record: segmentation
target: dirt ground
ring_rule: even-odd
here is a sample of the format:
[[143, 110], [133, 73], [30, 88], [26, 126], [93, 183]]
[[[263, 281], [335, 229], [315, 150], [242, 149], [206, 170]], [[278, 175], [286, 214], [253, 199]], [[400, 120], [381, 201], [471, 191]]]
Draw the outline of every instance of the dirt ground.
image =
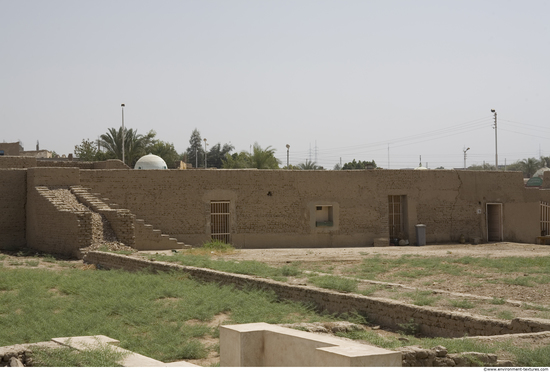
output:
[[[515, 280], [522, 283], [521, 279], [528, 279], [529, 274], [514, 272], [497, 272], [473, 267], [468, 269], [468, 275], [461, 276], [440, 274], [432, 275], [428, 273], [417, 278], [395, 275], [391, 272], [371, 280], [360, 281], [359, 290], [376, 285], [378, 289], [371, 295], [375, 297], [389, 297], [412, 304], [411, 291], [432, 292], [432, 296], [439, 298], [432, 306], [449, 310], [505, 319], [519, 317], [550, 318], [550, 283], [539, 283], [529, 282], [532, 286], [502, 283], [503, 280]], [[301, 269], [308, 269], [314, 272], [324, 272], [333, 275], [350, 276], [347, 272], [361, 263], [365, 258], [382, 257], [392, 260], [408, 254], [414, 257], [443, 257], [447, 258], [472, 257], [500, 258], [505, 257], [545, 257], [550, 255], [550, 245], [538, 245], [505, 242], [479, 245], [462, 244], [429, 245], [420, 247], [416, 246], [367, 247], [355, 248], [311, 248], [289, 249], [243, 249], [219, 258], [238, 261], [245, 260], [254, 260], [278, 267], [299, 262]], [[449, 302], [466, 300], [474, 307], [468, 308], [461, 308]], [[295, 278], [288, 282], [299, 284], [307, 282], [306, 278]]]
[[[502, 319], [511, 319], [517, 317], [542, 318], [550, 319], [550, 283], [537, 283], [531, 286], [501, 283], [503, 278], [517, 278], [521, 273], [496, 272], [472, 267], [471, 275], [424, 275], [417, 278], [409, 278], [386, 273], [371, 280], [360, 280], [359, 290], [376, 287], [371, 296], [391, 298], [413, 304], [413, 297], [409, 294], [417, 292], [428, 293], [437, 299], [430, 306], [446, 310]], [[365, 258], [382, 257], [391, 260], [407, 255], [411, 257], [486, 257], [490, 258], [513, 257], [546, 257], [550, 255], [550, 245], [541, 245], [510, 243], [496, 243], [479, 245], [459, 244], [396, 247], [323, 248], [269, 249], [238, 249], [229, 254], [217, 255], [217, 259], [241, 261], [250, 260], [260, 261], [275, 267], [295, 264], [302, 270], [323, 275], [327, 274], [351, 277], [348, 271], [362, 263]], [[93, 265], [85, 265], [81, 260], [65, 260], [42, 255], [37, 255], [32, 252], [0, 252], [0, 267], [9, 268], [41, 268], [55, 270], [71, 268], [76, 269], [94, 269]], [[550, 338], [528, 338], [512, 341], [519, 347], [534, 347], [550, 344]], [[190, 362], [205, 366], [211, 365], [220, 361], [218, 353], [213, 350], [207, 358]], [[373, 324], [373, 329], [383, 337], [400, 337], [394, 330], [380, 329]], [[289, 283], [309, 285], [305, 276], [289, 279]], [[450, 302], [466, 300], [473, 306], [468, 308], [457, 307]], [[224, 323], [224, 313], [212, 321], [212, 325]], [[218, 341], [214, 339], [204, 339], [206, 346], [210, 346]], [[172, 255], [172, 251], [147, 252], [146, 253]], [[504, 353], [499, 353], [499, 359], [510, 357]]]

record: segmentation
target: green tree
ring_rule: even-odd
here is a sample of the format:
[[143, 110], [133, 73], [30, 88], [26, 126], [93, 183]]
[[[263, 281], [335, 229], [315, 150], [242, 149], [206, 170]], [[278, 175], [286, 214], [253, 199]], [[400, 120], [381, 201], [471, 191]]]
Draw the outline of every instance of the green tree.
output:
[[323, 169], [322, 167], [317, 165], [316, 162], [312, 162], [311, 160], [307, 159], [306, 159], [304, 163], [300, 163], [296, 166], [300, 169], [303, 170], [316, 170]]
[[540, 168], [545, 167], [550, 167], [550, 157], [541, 156], [539, 161], [540, 167]]
[[243, 151], [239, 152], [241, 153], [226, 154], [225, 158], [222, 162], [222, 167], [228, 169], [237, 169], [250, 168], [250, 153]]
[[364, 169], [372, 169], [378, 167], [373, 159], [371, 162], [365, 161], [359, 161], [357, 162], [354, 158], [352, 162], [345, 163], [342, 168], [343, 170]]
[[75, 157], [83, 161], [92, 161], [96, 160], [98, 153], [97, 145], [93, 142], [88, 139], [83, 139], [81, 145], [76, 145], [74, 151]]
[[471, 165], [467, 168], [468, 170], [481, 171], [495, 170], [495, 167], [492, 165], [488, 163], [484, 163], [483, 165], [477, 165], [475, 164]]
[[199, 131], [195, 128], [192, 133], [189, 141], [190, 145], [186, 150], [187, 158], [187, 162], [191, 164], [194, 167], [199, 167], [204, 166], [204, 150], [203, 146], [204, 144]]
[[[137, 130], [126, 128], [125, 130], [124, 141], [125, 163], [131, 166], [133, 166], [138, 159], [146, 153], [146, 149], [152, 142], [157, 134], [152, 130], [145, 135], [137, 134]], [[100, 136], [100, 145], [106, 149], [107, 157], [110, 158], [122, 159], [122, 126], [117, 130], [114, 128], [109, 128], [107, 133]]]
[[257, 143], [254, 143], [252, 154], [241, 150], [241, 153], [227, 154], [222, 163], [223, 168], [245, 168], [268, 169], [279, 169], [279, 164], [282, 162], [274, 156], [276, 150], [269, 146], [264, 149]]
[[529, 158], [527, 159], [523, 159], [523, 160], [519, 162], [524, 175], [527, 178], [531, 178], [536, 171], [540, 168], [540, 163], [534, 158]]
[[174, 168], [175, 164], [180, 160], [180, 156], [175, 149], [173, 144], [159, 140], [155, 140], [147, 147], [146, 152], [159, 156], [163, 159], [169, 168]]
[[342, 165], [340, 163], [336, 163], [334, 167], [333, 166], [333, 170], [340, 170], [342, 169]]
[[279, 169], [279, 164], [282, 162], [274, 156], [275, 150], [269, 146], [264, 149], [263, 150], [257, 142], [253, 146], [253, 151], [250, 157], [250, 164], [251, 168], [264, 169]]
[[226, 154], [229, 154], [234, 148], [234, 146], [230, 144], [224, 144], [222, 148], [221, 143], [217, 143], [217, 144], [211, 147], [207, 154], [207, 166], [211, 168], [213, 167], [218, 168], [222, 168], [224, 159], [226, 158]]
[[289, 164], [288, 168], [286, 165], [282, 167], [282, 169], [291, 170], [300, 170], [299, 166], [294, 166], [296, 165]]

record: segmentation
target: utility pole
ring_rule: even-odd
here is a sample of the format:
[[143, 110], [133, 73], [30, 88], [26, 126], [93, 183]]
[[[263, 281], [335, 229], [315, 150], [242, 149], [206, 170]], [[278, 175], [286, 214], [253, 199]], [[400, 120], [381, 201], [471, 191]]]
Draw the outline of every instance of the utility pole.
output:
[[125, 162], [125, 137], [124, 118], [124, 110], [125, 104], [121, 104], [122, 116], [122, 160], [124, 164]]
[[287, 152], [287, 169], [289, 169], [289, 151], [290, 145], [288, 144], [286, 144]]
[[495, 138], [495, 167], [498, 172], [498, 154], [497, 129], [497, 113], [494, 108], [490, 111], [494, 113], [494, 120]]
[[466, 170], [466, 160], [467, 154], [466, 156], [467, 151], [471, 148], [467, 147], [469, 148], [463, 150], [464, 154], [464, 170]]
[[206, 170], [207, 166], [207, 141], [206, 143], [207, 139], [205, 138], [204, 137], [205, 147], [205, 152], [204, 167]]

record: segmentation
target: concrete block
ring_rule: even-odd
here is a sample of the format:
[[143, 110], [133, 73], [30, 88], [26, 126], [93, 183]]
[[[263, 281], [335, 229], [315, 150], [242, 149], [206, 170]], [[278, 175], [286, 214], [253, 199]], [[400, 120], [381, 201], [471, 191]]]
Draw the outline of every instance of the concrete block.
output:
[[398, 367], [402, 365], [402, 357], [400, 352], [387, 350], [369, 345], [365, 345], [329, 336], [300, 331], [263, 323], [253, 323], [240, 325], [229, 325], [220, 327], [220, 366], [225, 367], [317, 367], [356, 366]]

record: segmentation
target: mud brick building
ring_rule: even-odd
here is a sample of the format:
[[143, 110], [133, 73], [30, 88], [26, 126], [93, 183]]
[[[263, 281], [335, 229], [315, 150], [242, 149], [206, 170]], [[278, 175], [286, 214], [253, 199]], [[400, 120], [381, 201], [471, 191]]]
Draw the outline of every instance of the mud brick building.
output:
[[462, 239], [468, 242], [506, 241], [536, 243], [539, 236], [549, 234], [550, 172], [545, 173], [542, 188], [525, 188], [521, 172], [442, 170], [365, 170], [341, 171], [243, 170], [198, 169], [190, 170], [129, 170], [119, 161], [92, 163], [64, 162], [44, 162], [12, 156], [2, 156], [0, 160], [0, 247], [27, 246], [49, 252], [73, 254], [89, 242], [90, 222], [86, 212], [69, 210], [47, 192], [52, 188], [70, 188], [82, 202], [89, 204], [106, 216], [118, 235], [137, 249], [170, 249], [169, 241], [197, 245], [212, 239], [227, 241], [239, 248], [300, 247], [338, 247], [386, 245], [404, 238], [412, 244], [416, 243], [416, 225], [424, 224], [427, 244], [456, 242]]

